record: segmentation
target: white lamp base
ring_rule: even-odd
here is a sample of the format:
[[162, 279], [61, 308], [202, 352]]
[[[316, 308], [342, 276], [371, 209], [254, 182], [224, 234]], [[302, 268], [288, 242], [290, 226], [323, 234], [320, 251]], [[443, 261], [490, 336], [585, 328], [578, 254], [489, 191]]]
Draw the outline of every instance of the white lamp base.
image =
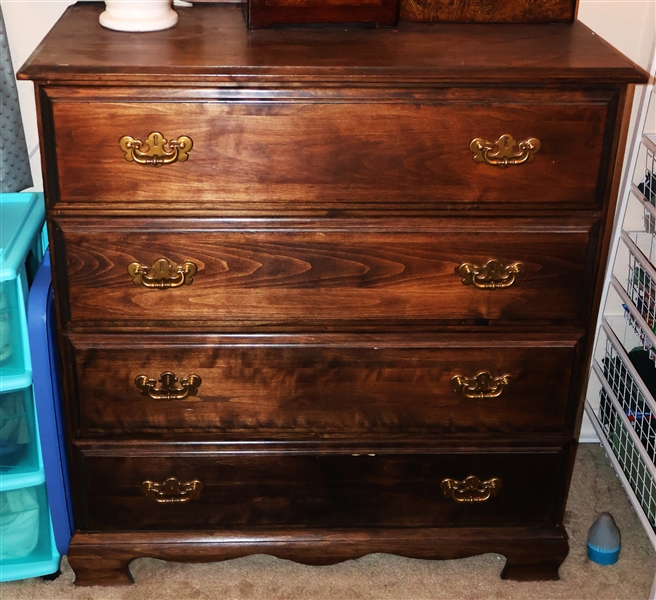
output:
[[130, 32], [143, 32], [163, 30], [174, 26], [178, 21], [178, 14], [171, 7], [171, 0], [105, 0], [106, 9], [99, 17], [100, 24], [109, 29]]

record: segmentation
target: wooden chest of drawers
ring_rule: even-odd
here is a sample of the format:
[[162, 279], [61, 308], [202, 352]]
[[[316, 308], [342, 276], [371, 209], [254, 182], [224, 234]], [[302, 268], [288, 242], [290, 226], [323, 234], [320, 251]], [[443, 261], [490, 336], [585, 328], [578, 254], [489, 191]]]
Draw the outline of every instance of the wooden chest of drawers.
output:
[[381, 551], [421, 558], [453, 558], [494, 551], [506, 555], [505, 578], [555, 578], [568, 547], [562, 520], [581, 417], [581, 401], [617, 189], [626, 101], [644, 74], [577, 23], [542, 26], [403, 24], [394, 30], [293, 28], [248, 32], [238, 6], [182, 8], [176, 29], [132, 37], [99, 28], [97, 5], [71, 6], [19, 75], [36, 83], [65, 389], [68, 436], [77, 528], [68, 557], [80, 584], [128, 584], [130, 560], [144, 555], [183, 561], [216, 560], [260, 552], [320, 565]]

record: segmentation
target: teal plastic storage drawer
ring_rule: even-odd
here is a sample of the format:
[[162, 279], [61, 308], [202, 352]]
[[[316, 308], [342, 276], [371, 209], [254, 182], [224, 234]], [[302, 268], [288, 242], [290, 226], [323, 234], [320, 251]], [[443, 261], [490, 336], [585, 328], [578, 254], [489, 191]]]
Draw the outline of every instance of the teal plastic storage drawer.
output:
[[44, 244], [43, 227], [45, 216], [43, 195], [35, 193], [17, 193], [13, 194], [0, 194], [0, 582], [52, 574], [58, 572], [60, 556], [56, 548], [47, 495], [43, 462], [32, 382], [32, 370], [28, 332], [27, 309], [30, 285], [43, 255]]
[[38, 433], [35, 420], [35, 408], [32, 386], [16, 391], [0, 393], [0, 491], [4, 491], [38, 484], [44, 480], [43, 467], [39, 447]]
[[45, 217], [43, 195], [39, 193], [0, 194], [0, 393], [30, 386], [32, 381], [26, 314], [28, 294], [28, 284], [36, 269], [43, 255], [42, 230]]
[[60, 557], [56, 550], [44, 483], [42, 485], [0, 492], [0, 582], [26, 578], [56, 572], [59, 567]]

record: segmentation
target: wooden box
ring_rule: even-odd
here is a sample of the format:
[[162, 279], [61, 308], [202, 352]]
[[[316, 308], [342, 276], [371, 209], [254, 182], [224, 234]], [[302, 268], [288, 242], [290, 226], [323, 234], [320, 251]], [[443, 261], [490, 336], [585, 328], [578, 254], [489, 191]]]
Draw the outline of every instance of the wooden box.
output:
[[447, 2], [443, 0], [400, 0], [400, 20], [406, 22], [494, 23], [540, 23], [573, 22], [576, 12], [576, 0], [541, 0], [537, 2], [533, 0], [451, 0]]
[[284, 24], [317, 23], [370, 23], [379, 26], [394, 26], [398, 23], [399, 5], [399, 0], [248, 0], [247, 9], [247, 17], [248, 27], [252, 29], [269, 27], [273, 25]]

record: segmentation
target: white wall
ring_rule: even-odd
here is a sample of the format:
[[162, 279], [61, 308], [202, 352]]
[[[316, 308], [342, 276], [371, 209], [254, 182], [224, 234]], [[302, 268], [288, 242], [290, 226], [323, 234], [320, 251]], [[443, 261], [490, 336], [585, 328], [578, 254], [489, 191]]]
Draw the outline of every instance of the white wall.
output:
[[[577, 18], [643, 68], [648, 68], [651, 49], [656, 33], [655, 0], [580, 0]], [[13, 63], [16, 70], [24, 63], [43, 37], [73, 0], [0, 0], [8, 34]], [[31, 164], [36, 190], [42, 190], [42, 183], [33, 88], [31, 82], [19, 82], [19, 93], [28, 146], [31, 154]], [[580, 438], [587, 441], [597, 439], [586, 416]]]
[[599, 35], [639, 65], [647, 70], [648, 66], [651, 48], [656, 32], [656, 3], [652, 0], [579, 0], [578, 18]]

